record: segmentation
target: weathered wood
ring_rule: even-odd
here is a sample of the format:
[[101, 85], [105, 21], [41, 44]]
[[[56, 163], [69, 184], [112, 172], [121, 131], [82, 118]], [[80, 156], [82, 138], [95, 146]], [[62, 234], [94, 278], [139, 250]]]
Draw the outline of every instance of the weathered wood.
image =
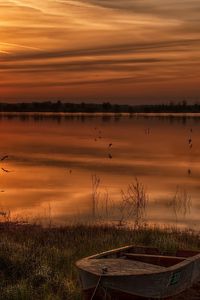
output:
[[192, 257], [199, 254], [200, 253], [199, 251], [187, 250], [179, 250], [176, 252], [176, 256], [178, 257], [182, 257], [183, 256], [187, 258], [190, 257]]
[[161, 266], [166, 267], [172, 266], [185, 260], [186, 259], [185, 257], [167, 256], [155, 255], [143, 254], [125, 253], [124, 254], [127, 258], [135, 260], [140, 261], [147, 263], [151, 263], [152, 264]]
[[[108, 276], [113, 275], [125, 275], [144, 274], [148, 274], [153, 272], [157, 272], [165, 270], [165, 268], [164, 267], [148, 263], [135, 260], [129, 260], [121, 258], [115, 259], [116, 258], [110, 259], [94, 259], [82, 261], [82, 263], [78, 266], [85, 270], [91, 272], [96, 275], [100, 276], [103, 274]], [[102, 270], [107, 269], [106, 273]]]
[[[80, 280], [83, 291], [91, 291], [97, 289], [98, 293], [107, 290], [112, 290], [115, 295], [125, 295], [128, 297], [143, 297], [147, 299], [170, 299], [189, 288], [200, 279], [200, 253], [189, 252], [184, 250], [179, 252], [177, 256], [164, 255], [156, 254], [158, 250], [141, 247], [127, 246], [125, 247], [109, 251], [94, 255], [81, 260], [76, 263], [78, 270], [79, 268]], [[180, 253], [186, 253], [186, 256], [180, 256]], [[117, 296], [112, 299], [117, 300]], [[189, 253], [193, 255], [190, 258]]]

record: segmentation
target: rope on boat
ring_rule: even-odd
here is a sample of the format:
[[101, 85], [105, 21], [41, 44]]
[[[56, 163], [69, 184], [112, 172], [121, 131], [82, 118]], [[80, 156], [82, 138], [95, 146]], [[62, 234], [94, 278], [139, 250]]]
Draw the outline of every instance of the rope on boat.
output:
[[[93, 300], [100, 285], [100, 284], [103, 274], [107, 274], [108, 270], [109, 269], [105, 266], [103, 267], [102, 268], [102, 276], [101, 274], [95, 288], [90, 300]], [[103, 288], [105, 295], [105, 299], [107, 299], [107, 288], [106, 290]]]
[[93, 300], [95, 296], [97, 291], [100, 284], [100, 282], [102, 278], [102, 276], [100, 276], [96, 286], [90, 300]]

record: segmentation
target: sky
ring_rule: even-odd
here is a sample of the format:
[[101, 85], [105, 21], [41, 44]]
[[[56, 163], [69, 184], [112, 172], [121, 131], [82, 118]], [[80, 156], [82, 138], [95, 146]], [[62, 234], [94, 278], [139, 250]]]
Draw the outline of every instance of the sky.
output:
[[113, 103], [129, 103], [133, 104], [146, 103], [161, 103], [186, 100], [192, 103], [200, 101], [200, 20], [199, 16], [200, 6], [200, 0], [52, 0], [16, 0], [6, 1], [0, 0], [0, 101], [8, 102], [54, 100], [81, 102], [98, 102], [109, 101]]

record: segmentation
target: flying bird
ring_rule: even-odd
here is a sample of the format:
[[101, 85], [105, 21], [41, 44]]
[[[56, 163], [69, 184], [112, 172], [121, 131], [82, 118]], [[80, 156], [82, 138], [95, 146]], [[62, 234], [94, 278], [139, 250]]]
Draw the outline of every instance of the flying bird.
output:
[[6, 156], [3, 156], [0, 160], [1, 161], [2, 161], [8, 158], [8, 155], [4, 155]]
[[1, 170], [7, 173], [12, 172], [4, 168], [0, 168], [3, 169]]
[[110, 142], [109, 147], [112, 147], [112, 143], [111, 144]]

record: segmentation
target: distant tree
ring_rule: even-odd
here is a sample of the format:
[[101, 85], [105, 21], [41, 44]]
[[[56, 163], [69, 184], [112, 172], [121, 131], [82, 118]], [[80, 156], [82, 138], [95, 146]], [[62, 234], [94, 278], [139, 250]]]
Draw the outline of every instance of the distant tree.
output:
[[107, 112], [111, 111], [112, 106], [111, 105], [109, 102], [104, 102], [102, 105], [103, 111], [109, 111]]
[[182, 106], [187, 106], [187, 101], [185, 100], [182, 101]]

